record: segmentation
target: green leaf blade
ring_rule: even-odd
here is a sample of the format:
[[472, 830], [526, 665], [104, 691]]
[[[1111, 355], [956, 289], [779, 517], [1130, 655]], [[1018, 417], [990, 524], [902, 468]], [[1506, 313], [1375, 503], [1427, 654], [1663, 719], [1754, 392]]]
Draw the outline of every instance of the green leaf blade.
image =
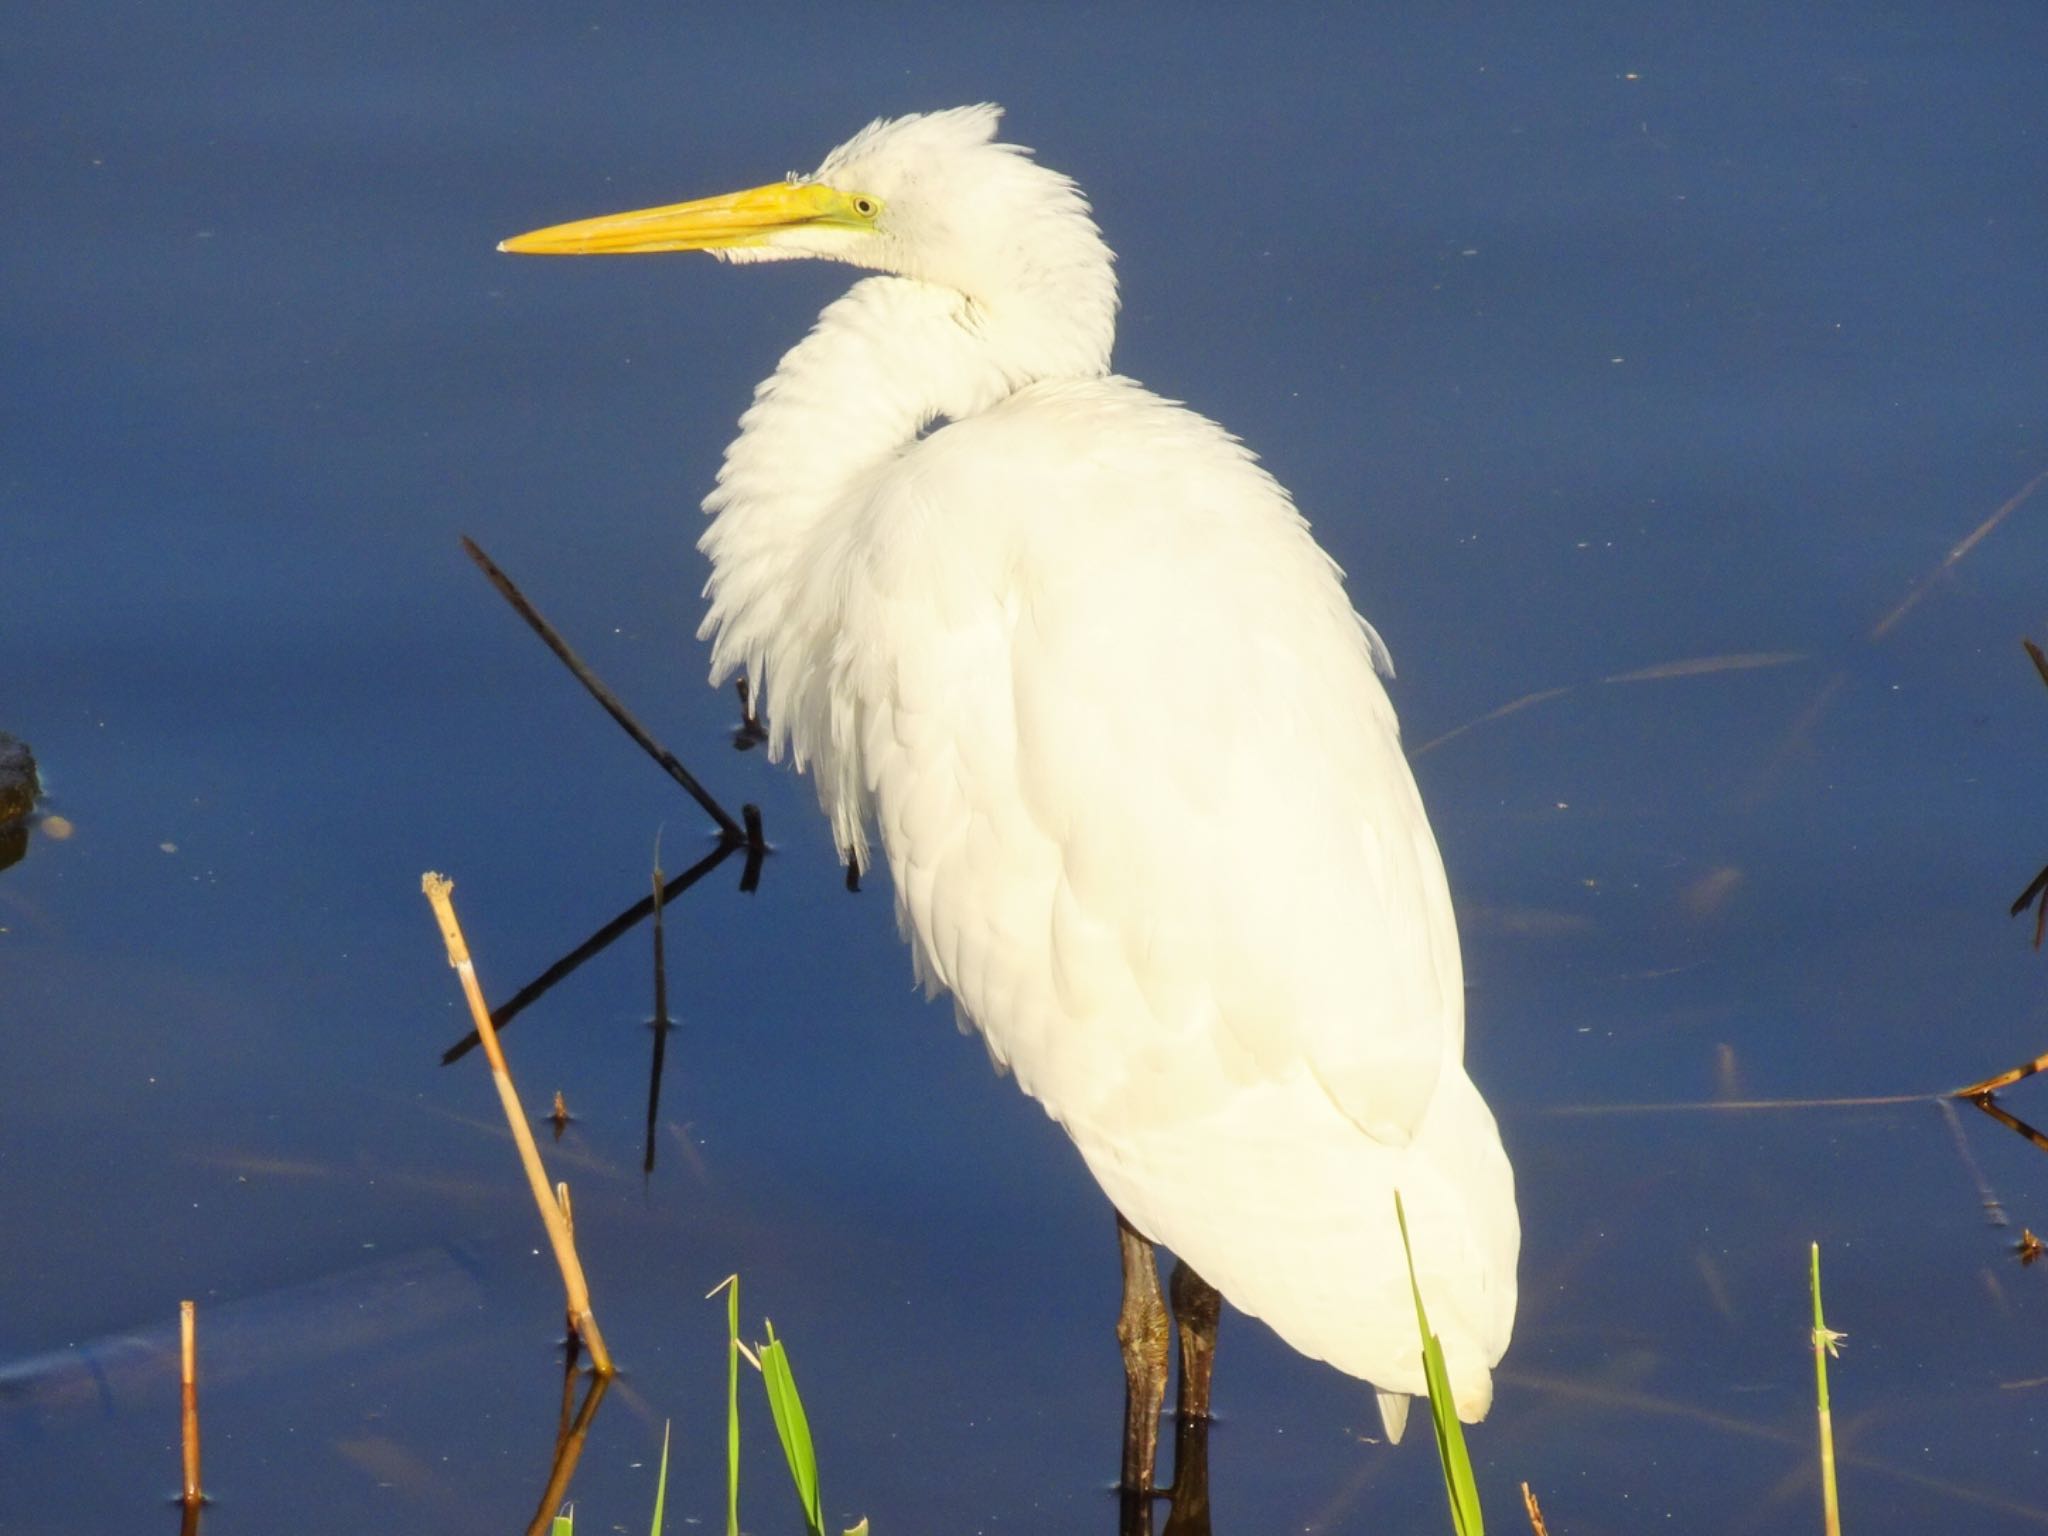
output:
[[1416, 1272], [1401, 1195], [1395, 1192], [1395, 1207], [1416, 1311], [1430, 1411], [1453, 1529], [1461, 1536], [1483, 1536], [1483, 1520], [1475, 1478], [1456, 1411], [1440, 1342], [1430, 1327]]
[[728, 1336], [728, 1462], [727, 1536], [741, 1536], [739, 1521], [740, 1440], [739, 1390], [741, 1349], [739, 1330], [739, 1277], [735, 1274], [726, 1281]]
[[772, 1323], [767, 1325], [768, 1343], [759, 1351], [762, 1372], [772, 1418], [804, 1512], [810, 1536], [825, 1536], [815, 1451], [806, 1416], [783, 1343], [775, 1337]]
[[671, 1425], [665, 1420], [663, 1445], [658, 1475], [657, 1490], [652, 1519], [651, 1536], [662, 1536], [664, 1517], [665, 1495], [668, 1475]]

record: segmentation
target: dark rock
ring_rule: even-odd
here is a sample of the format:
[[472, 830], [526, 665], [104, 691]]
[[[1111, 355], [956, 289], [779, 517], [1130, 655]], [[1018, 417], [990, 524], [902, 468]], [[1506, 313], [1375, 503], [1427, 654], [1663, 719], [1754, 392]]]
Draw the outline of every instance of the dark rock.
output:
[[36, 765], [28, 745], [5, 733], [0, 733], [0, 828], [27, 817], [40, 791]]

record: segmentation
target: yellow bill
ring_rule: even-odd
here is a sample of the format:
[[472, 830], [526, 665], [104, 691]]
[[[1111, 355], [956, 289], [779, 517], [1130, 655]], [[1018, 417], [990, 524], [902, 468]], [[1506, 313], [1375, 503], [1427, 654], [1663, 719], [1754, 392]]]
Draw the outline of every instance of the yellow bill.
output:
[[500, 251], [530, 254], [608, 254], [736, 248], [771, 244], [776, 233], [818, 226], [865, 231], [871, 229], [880, 206], [872, 197], [844, 193], [818, 182], [781, 182], [700, 200], [597, 217], [543, 228], [500, 242]]

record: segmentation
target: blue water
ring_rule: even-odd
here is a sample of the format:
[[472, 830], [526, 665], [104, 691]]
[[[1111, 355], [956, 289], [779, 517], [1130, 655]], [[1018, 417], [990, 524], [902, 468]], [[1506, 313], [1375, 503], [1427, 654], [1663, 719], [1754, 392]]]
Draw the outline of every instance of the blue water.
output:
[[[1949, 552], [2048, 468], [2046, 18], [2032, 6], [1471, 8], [1390, 18], [1153, 5], [986, 8], [125, 6], [102, 2], [24, 11], [6, 42], [5, 412], [0, 414], [0, 727], [32, 743], [67, 822], [0, 877], [0, 1363], [169, 1324], [188, 1295], [239, 1357], [206, 1392], [208, 1531], [522, 1530], [541, 1492], [558, 1411], [559, 1288], [479, 1063], [435, 1064], [466, 1025], [417, 877], [448, 870], [489, 991], [500, 998], [643, 891], [657, 831], [671, 872], [709, 847], [703, 817], [582, 698], [459, 552], [474, 535], [721, 798], [760, 803], [777, 852], [752, 898], [729, 865], [671, 911], [671, 1036], [655, 1174], [640, 1173], [651, 994], [644, 928], [575, 975], [506, 1036], [536, 1113], [559, 1086], [577, 1117], [558, 1148], [606, 1332], [628, 1373], [597, 1419], [574, 1490], [586, 1530], [644, 1521], [663, 1420], [677, 1427], [670, 1518], [721, 1519], [724, 1274], [789, 1342], [818, 1436], [828, 1513], [894, 1530], [1111, 1530], [1119, 1400], [1111, 1217], [1058, 1131], [911, 989], [881, 886], [847, 897], [805, 783], [729, 746], [735, 703], [702, 686], [695, 509], [750, 388], [848, 275], [809, 265], [728, 272], [702, 260], [512, 261], [495, 240], [549, 220], [749, 185], [810, 164], [873, 114], [998, 99], [1010, 134], [1083, 182], [1122, 261], [1120, 368], [1228, 423], [1290, 484], [1397, 658], [1396, 698], [1458, 896], [1471, 981], [1472, 1059], [1517, 1165], [1526, 1229], [1522, 1317], [1493, 1416], [1471, 1439], [1495, 1524], [1511, 1529], [1525, 1478], [1562, 1532], [1814, 1529], [1805, 1244], [1824, 1244], [1847, 1523], [1862, 1534], [2048, 1525], [2048, 1272], [2009, 1253], [2022, 1224], [2048, 1229], [2048, 1159], [1964, 1105], [1606, 1113], [1618, 1105], [1931, 1093], [2048, 1047], [2048, 963], [2004, 909], [2048, 856], [2048, 696], [2018, 642], [2048, 636], [2048, 485], [1943, 570]], [[1382, 1449], [1363, 1389], [1226, 1318], [1212, 1459], [1218, 1531], [1441, 1529], [1428, 1442]], [[123, 1377], [87, 1407], [10, 1407], [0, 1422], [0, 1530], [58, 1534], [174, 1523], [175, 1390]], [[765, 1419], [749, 1423], [748, 1527], [795, 1524]], [[456, 1254], [464, 1284], [409, 1312], [389, 1277], [417, 1253]], [[333, 1289], [356, 1283], [380, 1326], [336, 1328]], [[1615, 682], [1642, 669], [1733, 655], [1770, 663]], [[2048, 1121], [2048, 1087], [2006, 1101]]]

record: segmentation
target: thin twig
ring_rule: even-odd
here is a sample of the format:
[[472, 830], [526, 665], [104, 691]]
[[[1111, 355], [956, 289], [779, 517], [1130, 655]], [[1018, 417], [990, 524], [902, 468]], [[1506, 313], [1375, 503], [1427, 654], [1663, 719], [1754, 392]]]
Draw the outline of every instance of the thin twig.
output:
[[1972, 1100], [1976, 1107], [1993, 1119], [2009, 1128], [2040, 1150], [2048, 1151], [2048, 1135], [2014, 1116], [2002, 1108], [1993, 1097], [1987, 1094]]
[[497, 589], [618, 724], [715, 820], [726, 840], [736, 844], [745, 842], [745, 833], [740, 823], [731, 816], [673, 754], [659, 743], [646, 731], [611, 690], [588, 668], [503, 571], [469, 537], [462, 538], [463, 548]]
[[1533, 1536], [1550, 1536], [1537, 1499], [1528, 1481], [1522, 1481], [1520, 1487], [1526, 1511], [1531, 1524]]
[[736, 688], [741, 709], [741, 722], [734, 732], [733, 743], [736, 750], [745, 751], [768, 741], [768, 733], [759, 720], [754, 709], [749, 679], [743, 674], [736, 680]]
[[[489, 1015], [494, 1027], [502, 1032], [512, 1020], [552, 988], [631, 929], [652, 910], [652, 899], [644, 896], [599, 928], [578, 946], [561, 957]], [[721, 841], [712, 852], [666, 885], [663, 900], [673, 900], [738, 851], [739, 845]], [[480, 1035], [473, 1030], [443, 1053], [444, 1066], [460, 1059], [480, 1044]], [[748, 855], [749, 868], [754, 867], [755, 856], [750, 848]]]
[[2030, 639], [2022, 638], [2022, 644], [2033, 662], [2044, 683], [2048, 683], [2048, 653], [2044, 653], [2043, 649]]
[[[2048, 934], [2048, 866], [2044, 866], [2012, 905], [2010, 911], [2012, 916], [2018, 916], [2032, 904], [2038, 905], [2032, 943], [2036, 951], [2042, 947], [2044, 934]], [[2022, 644], [2044, 683], [2048, 683], [2048, 653], [2030, 639], [2022, 638]]]
[[650, 1025], [654, 1035], [646, 1117], [643, 1163], [643, 1175], [651, 1175], [655, 1161], [656, 1132], [667, 1039], [671, 1024], [668, 1014], [664, 927], [663, 876], [657, 852], [652, 874], [654, 1010]]
[[739, 887], [742, 894], [753, 894], [758, 888], [763, 861], [769, 849], [763, 834], [762, 818], [758, 807], [749, 803], [743, 806], [747, 854]]
[[1954, 1090], [1948, 1097], [1965, 1099], [1980, 1100], [1999, 1090], [2009, 1086], [2041, 1071], [2048, 1066], [2048, 1052], [2024, 1063], [1976, 1083]]
[[189, 1511], [204, 1503], [201, 1480], [196, 1360], [196, 1303], [190, 1299], [180, 1303], [181, 1427], [183, 1480], [182, 1502]]
[[570, 1326], [591, 1354], [593, 1369], [601, 1378], [612, 1374], [613, 1366], [592, 1310], [587, 1283], [563, 1209], [564, 1205], [551, 1191], [530, 1126], [520, 1102], [489, 1015], [468, 949], [452, 906], [453, 881], [431, 871], [422, 877], [422, 887], [439, 923], [452, 967], [456, 970], [489, 1062], [494, 1082], [564, 1281]]
[[[2044, 866], [2010, 906], [2009, 915], [2017, 917], [2039, 898], [2043, 918], [2048, 920], [2048, 866]], [[2037, 919], [2033, 945], [2038, 949], [2042, 942], [2042, 921]]]

